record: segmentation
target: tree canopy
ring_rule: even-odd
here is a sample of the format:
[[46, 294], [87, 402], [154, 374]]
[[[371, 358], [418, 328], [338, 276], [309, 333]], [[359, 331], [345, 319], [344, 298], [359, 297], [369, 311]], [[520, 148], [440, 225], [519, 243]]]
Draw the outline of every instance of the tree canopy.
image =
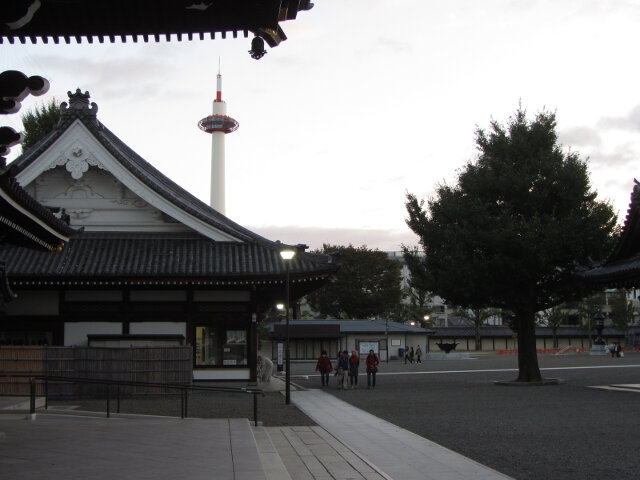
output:
[[320, 289], [306, 296], [309, 306], [316, 312], [327, 317], [361, 319], [384, 315], [394, 310], [401, 301], [401, 264], [396, 260], [388, 258], [385, 252], [367, 249], [366, 247], [336, 246], [325, 244], [319, 253], [338, 252], [341, 266], [334, 281], [327, 283]]
[[25, 151], [36, 143], [42, 138], [50, 132], [54, 130], [60, 118], [60, 104], [55, 99], [51, 99], [49, 103], [44, 103], [25, 113], [21, 117], [24, 129], [24, 138], [22, 144], [22, 151]]
[[565, 152], [557, 140], [555, 113], [541, 111], [531, 121], [520, 107], [504, 126], [491, 120], [490, 130], [476, 129], [477, 160], [466, 163], [459, 173], [456, 185], [438, 184], [434, 195], [424, 207], [414, 194], [407, 194], [408, 225], [418, 235], [426, 256], [425, 265], [433, 279], [433, 292], [452, 303], [469, 308], [500, 308], [512, 313], [512, 326], [518, 334], [519, 350], [519, 381], [541, 380], [535, 349], [535, 312], [584, 295], [585, 287], [576, 274], [579, 268], [602, 258], [611, 250], [616, 219], [610, 204], [597, 200], [597, 193], [591, 189], [586, 162], [575, 152]]

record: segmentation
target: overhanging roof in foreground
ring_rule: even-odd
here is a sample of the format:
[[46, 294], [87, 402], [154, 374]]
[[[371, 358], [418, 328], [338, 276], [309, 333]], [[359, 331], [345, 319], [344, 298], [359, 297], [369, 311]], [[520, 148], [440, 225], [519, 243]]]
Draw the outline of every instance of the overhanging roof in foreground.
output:
[[310, 9], [313, 5], [309, 0], [64, 0], [3, 0], [0, 16], [0, 43], [31, 42], [55, 43], [77, 41], [115, 42], [117, 38], [124, 42], [129, 38], [135, 42], [140, 39], [145, 42], [176, 39], [180, 42], [184, 37], [189, 40], [220, 37], [225, 39], [228, 33], [237, 38], [239, 33], [247, 38], [249, 32], [262, 37], [272, 48], [287, 38], [278, 22], [296, 19], [298, 11]]
[[53, 215], [51, 211], [40, 204], [24, 191], [4, 167], [0, 167], [0, 234], [3, 242], [49, 251], [57, 251], [76, 231]]

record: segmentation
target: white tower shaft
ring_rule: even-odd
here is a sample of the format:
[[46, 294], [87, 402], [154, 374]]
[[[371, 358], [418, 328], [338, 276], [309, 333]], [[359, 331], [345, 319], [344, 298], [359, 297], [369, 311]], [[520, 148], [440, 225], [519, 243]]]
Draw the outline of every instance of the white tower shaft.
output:
[[[210, 202], [210, 206], [226, 216], [225, 193], [225, 132], [221, 131], [211, 131], [212, 139], [211, 163]], [[213, 101], [213, 115], [217, 115], [226, 116], [226, 103], [222, 101]]]

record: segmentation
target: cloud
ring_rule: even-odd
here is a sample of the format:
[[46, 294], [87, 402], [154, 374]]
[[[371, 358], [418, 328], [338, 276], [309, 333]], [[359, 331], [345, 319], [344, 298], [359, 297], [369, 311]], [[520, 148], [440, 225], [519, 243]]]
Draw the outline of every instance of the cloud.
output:
[[156, 60], [157, 56], [142, 56], [138, 58], [89, 58], [79, 57], [71, 58], [59, 55], [42, 55], [37, 58], [39, 64], [43, 65], [44, 71], [60, 71], [54, 67], [61, 64], [65, 64], [65, 73], [59, 73], [56, 78], [51, 79], [59, 89], [74, 90], [78, 88], [97, 94], [103, 99], [110, 98], [128, 99], [135, 98], [148, 98], [162, 93], [167, 73], [167, 69], [163, 62]]
[[303, 243], [308, 244], [311, 250], [322, 248], [322, 244], [343, 245], [351, 244], [358, 247], [365, 245], [371, 249], [377, 249], [383, 251], [400, 251], [403, 244], [409, 246], [418, 244], [418, 237], [407, 229], [406, 231], [398, 231], [382, 229], [359, 229], [337, 228], [292, 226], [248, 226], [247, 228], [271, 240], [279, 240], [284, 243], [293, 244]]
[[394, 39], [388, 38], [378, 38], [376, 41], [376, 45], [384, 49], [388, 49], [395, 53], [413, 53], [413, 47], [411, 43], [399, 41]]
[[612, 152], [593, 151], [589, 156], [590, 161], [594, 166], [607, 168], [607, 169], [624, 167], [629, 166], [637, 162], [638, 156], [636, 145], [631, 143], [627, 143], [616, 146]]
[[598, 122], [598, 126], [607, 129], [618, 129], [636, 131], [640, 131], [640, 105], [636, 105], [626, 116], [610, 117], [603, 117]]
[[574, 127], [561, 131], [559, 134], [560, 143], [569, 147], [583, 147], [588, 146], [599, 147], [602, 143], [602, 139], [597, 130], [591, 127]]

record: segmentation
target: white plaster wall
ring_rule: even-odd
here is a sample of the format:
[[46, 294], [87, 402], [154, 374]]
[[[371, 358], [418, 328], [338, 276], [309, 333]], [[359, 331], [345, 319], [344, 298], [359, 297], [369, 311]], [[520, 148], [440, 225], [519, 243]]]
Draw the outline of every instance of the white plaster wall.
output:
[[186, 338], [186, 323], [182, 322], [132, 322], [129, 326], [129, 332], [133, 335], [147, 335], [170, 334], [182, 335]]
[[194, 369], [193, 374], [193, 380], [248, 380], [250, 377], [249, 369], [214, 369], [208, 370], [198, 369]]
[[122, 334], [122, 324], [118, 322], [67, 322], [64, 326], [64, 346], [88, 346], [87, 334]]

